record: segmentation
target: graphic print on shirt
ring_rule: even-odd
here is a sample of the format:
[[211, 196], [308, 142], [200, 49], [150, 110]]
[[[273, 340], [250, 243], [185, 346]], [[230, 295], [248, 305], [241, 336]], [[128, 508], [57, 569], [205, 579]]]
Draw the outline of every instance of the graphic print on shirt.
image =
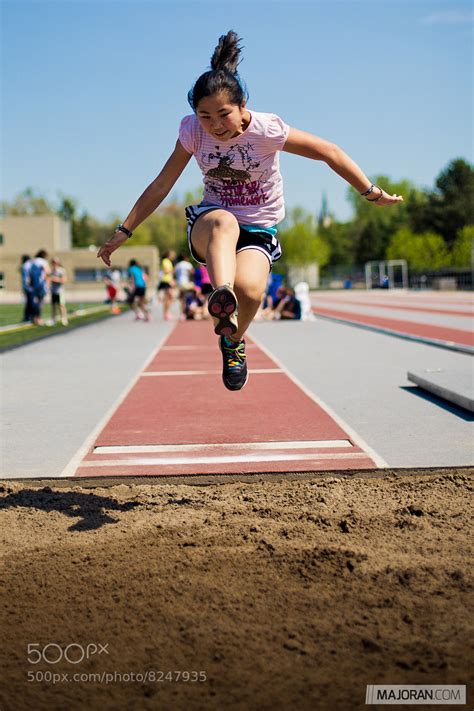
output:
[[[224, 206], [253, 205], [265, 204], [268, 195], [262, 187], [266, 178], [265, 171], [257, 175], [253, 181], [251, 171], [255, 171], [260, 166], [260, 162], [253, 160], [251, 154], [254, 149], [251, 143], [242, 146], [237, 144], [231, 145], [225, 153], [220, 151], [219, 146], [215, 146], [215, 152], [202, 155], [202, 161], [214, 166], [205, 172], [206, 184], [209, 190], [215, 194], [220, 204]], [[237, 158], [237, 152], [240, 156], [240, 161], [242, 168], [232, 167]]]

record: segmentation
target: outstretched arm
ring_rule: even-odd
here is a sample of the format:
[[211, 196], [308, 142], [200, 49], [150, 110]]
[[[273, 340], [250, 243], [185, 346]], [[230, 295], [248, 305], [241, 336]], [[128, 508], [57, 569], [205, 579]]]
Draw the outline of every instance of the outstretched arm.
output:
[[[124, 227], [131, 231], [135, 229], [157, 208], [169, 193], [191, 158], [191, 154], [186, 151], [178, 140], [174, 150], [160, 173], [139, 198], [123, 223]], [[107, 266], [111, 266], [110, 254], [129, 238], [122, 232], [116, 232], [98, 251], [97, 256], [102, 259]]]
[[[371, 182], [356, 163], [337, 145], [306, 132], [290, 127], [288, 138], [284, 146], [283, 151], [309, 158], [323, 161], [334, 171], [343, 178], [362, 195], [371, 189]], [[379, 206], [396, 204], [403, 201], [403, 197], [395, 194], [391, 196], [377, 186], [374, 186], [371, 192], [366, 195], [366, 199]]]

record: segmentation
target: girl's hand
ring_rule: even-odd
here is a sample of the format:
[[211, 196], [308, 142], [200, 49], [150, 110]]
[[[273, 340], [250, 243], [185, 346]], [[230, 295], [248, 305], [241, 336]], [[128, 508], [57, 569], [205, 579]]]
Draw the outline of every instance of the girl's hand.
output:
[[368, 202], [372, 202], [376, 206], [390, 206], [398, 203], [403, 202], [403, 197], [395, 194], [390, 195], [383, 190], [377, 186], [374, 191], [376, 190], [381, 191], [382, 194], [380, 198], [379, 197], [373, 198], [371, 194], [371, 199], [367, 199]]
[[128, 239], [127, 235], [122, 232], [118, 231], [103, 245], [98, 249], [97, 257], [102, 259], [107, 266], [110, 267], [111, 263], [110, 255]]

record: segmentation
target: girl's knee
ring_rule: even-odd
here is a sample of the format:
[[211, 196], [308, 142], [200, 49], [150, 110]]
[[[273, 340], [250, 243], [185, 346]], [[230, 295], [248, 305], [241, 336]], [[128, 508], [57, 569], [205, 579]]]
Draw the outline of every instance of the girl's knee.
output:
[[226, 210], [214, 210], [204, 217], [208, 217], [207, 221], [211, 230], [211, 234], [222, 233], [227, 233], [231, 231], [238, 233], [241, 231], [238, 223], [236, 217]]
[[239, 303], [245, 301], [254, 304], [260, 304], [263, 297], [264, 291], [259, 285], [248, 283], [241, 284], [236, 283], [234, 287]]

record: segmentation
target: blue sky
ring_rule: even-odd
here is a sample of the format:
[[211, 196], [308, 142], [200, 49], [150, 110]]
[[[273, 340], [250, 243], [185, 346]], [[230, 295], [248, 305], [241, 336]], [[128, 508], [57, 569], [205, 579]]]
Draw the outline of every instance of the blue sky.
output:
[[[158, 173], [174, 146], [181, 117], [191, 112], [185, 97], [194, 80], [206, 69], [219, 36], [232, 28], [244, 39], [244, 60], [239, 70], [250, 91], [249, 109], [278, 113], [288, 124], [326, 138], [342, 146], [369, 176], [382, 173], [395, 180], [407, 178], [418, 185], [431, 187], [437, 174], [455, 156], [472, 160], [472, 6], [471, 2], [408, 0], [307, 0], [242, 0], [238, 2], [184, 1], [50, 0], [3, 0], [3, 196], [7, 200], [30, 185], [54, 201], [60, 192], [77, 198], [80, 208], [103, 220], [115, 214], [124, 218], [139, 194]], [[283, 154], [281, 160], [287, 207], [299, 205], [317, 213], [325, 190], [330, 208], [339, 219], [350, 219], [351, 209], [346, 197], [346, 183], [322, 163]], [[200, 173], [192, 161], [172, 192], [180, 196], [200, 184]]]

